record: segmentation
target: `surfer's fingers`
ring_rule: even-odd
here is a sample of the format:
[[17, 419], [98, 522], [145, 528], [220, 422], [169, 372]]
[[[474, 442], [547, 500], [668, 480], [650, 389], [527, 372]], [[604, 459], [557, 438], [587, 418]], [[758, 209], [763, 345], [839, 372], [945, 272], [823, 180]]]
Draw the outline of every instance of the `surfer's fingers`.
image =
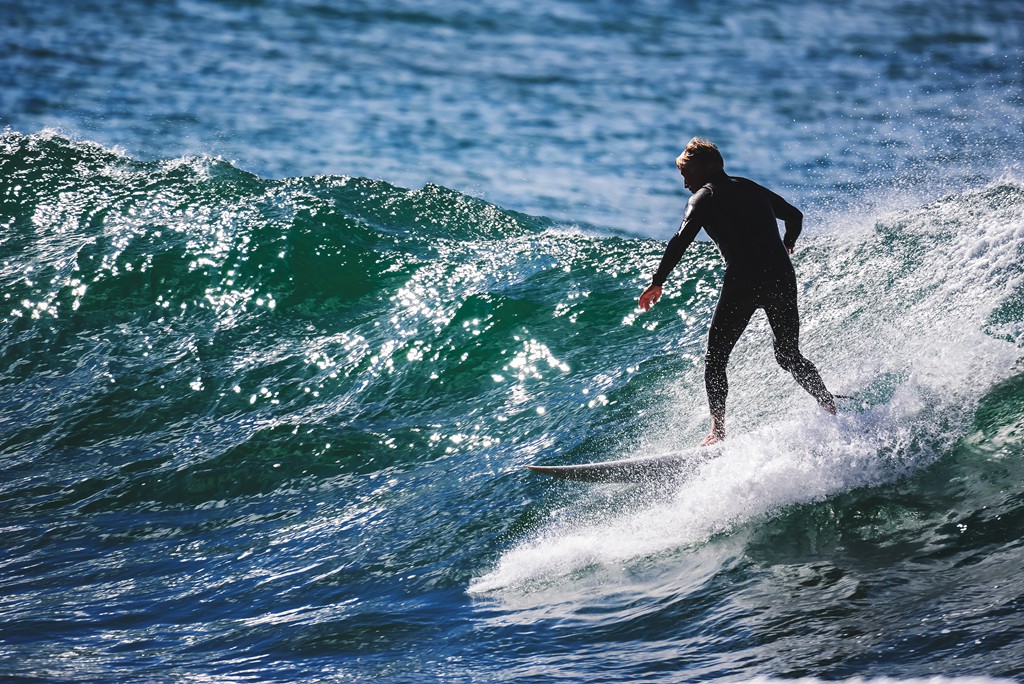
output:
[[661, 288], [655, 285], [651, 285], [643, 292], [639, 299], [638, 304], [641, 309], [648, 312], [652, 306], [657, 302], [661, 295]]

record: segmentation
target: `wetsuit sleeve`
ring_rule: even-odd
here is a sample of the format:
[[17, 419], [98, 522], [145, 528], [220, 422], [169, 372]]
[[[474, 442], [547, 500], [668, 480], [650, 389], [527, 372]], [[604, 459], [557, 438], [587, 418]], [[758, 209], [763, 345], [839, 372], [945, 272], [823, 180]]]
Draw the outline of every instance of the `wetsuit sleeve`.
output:
[[772, 208], [777, 219], [781, 219], [785, 225], [785, 233], [783, 239], [785, 246], [789, 249], [793, 248], [797, 239], [801, 232], [803, 215], [798, 209], [776, 193], [768, 191], [770, 196]]
[[663, 285], [669, 274], [680, 261], [685, 251], [693, 241], [703, 226], [703, 217], [707, 210], [706, 205], [711, 192], [702, 190], [692, 196], [687, 206], [684, 217], [677, 232], [669, 241], [659, 266], [652, 280], [652, 284], [659, 286]]

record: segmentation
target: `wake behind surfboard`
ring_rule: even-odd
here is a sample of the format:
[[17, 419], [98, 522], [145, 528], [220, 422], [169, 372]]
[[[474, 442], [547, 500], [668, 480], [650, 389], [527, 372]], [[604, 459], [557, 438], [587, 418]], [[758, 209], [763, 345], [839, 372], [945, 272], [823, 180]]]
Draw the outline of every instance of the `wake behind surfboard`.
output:
[[688, 467], [704, 460], [697, 452], [691, 451], [641, 458], [559, 466], [527, 465], [526, 468], [534, 472], [564, 479], [588, 482], [646, 483], [671, 480], [686, 474]]

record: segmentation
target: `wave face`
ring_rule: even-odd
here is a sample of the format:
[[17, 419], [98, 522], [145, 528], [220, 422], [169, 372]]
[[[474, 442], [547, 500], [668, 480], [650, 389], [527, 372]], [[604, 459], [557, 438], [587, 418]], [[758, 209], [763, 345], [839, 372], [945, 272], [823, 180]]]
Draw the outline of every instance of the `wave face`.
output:
[[833, 231], [803, 240], [797, 255], [805, 352], [835, 391], [852, 395], [838, 419], [827, 418], [774, 363], [766, 322], [755, 317], [730, 365], [730, 439], [678, 481], [652, 486], [577, 486], [523, 473], [527, 462], [573, 463], [683, 450], [707, 430], [702, 380], [703, 338], [717, 295], [721, 259], [706, 242], [688, 252], [657, 308], [639, 316], [632, 305], [664, 248], [658, 241], [587, 232], [507, 210], [432, 184], [413, 191], [362, 178], [330, 176], [267, 180], [206, 157], [147, 162], [50, 133], [0, 138], [2, 325], [0, 336], [3, 580], [0, 674], [56, 680], [229, 678], [424, 681], [705, 679], [762, 675], [826, 677], [943, 675], [1018, 676], [1024, 671], [1020, 530], [1024, 515], [1024, 184], [1009, 180], [870, 219], [835, 215]]

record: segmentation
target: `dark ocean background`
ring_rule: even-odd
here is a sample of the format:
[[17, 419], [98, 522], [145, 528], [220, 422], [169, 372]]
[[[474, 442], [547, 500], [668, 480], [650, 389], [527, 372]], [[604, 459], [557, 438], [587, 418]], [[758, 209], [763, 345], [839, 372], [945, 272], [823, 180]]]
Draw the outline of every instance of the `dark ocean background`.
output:
[[[1024, 5], [1018, 2], [481, 2], [330, 2], [326, 0], [0, 1], [0, 637], [0, 681], [80, 682], [541, 682], [1024, 680], [1024, 67]], [[708, 428], [702, 377], [704, 340], [723, 264], [712, 243], [694, 244], [651, 313], [634, 308], [688, 199], [672, 161], [692, 134], [718, 141], [730, 171], [772, 186], [807, 214], [794, 259], [800, 285], [803, 348], [833, 390], [850, 396], [831, 419], [775, 364], [767, 322], [758, 314], [730, 361], [730, 440], [705, 452], [693, 448]], [[693, 456], [677, 480], [631, 485], [575, 484], [530, 474], [523, 465], [577, 463], [675, 452]]]

